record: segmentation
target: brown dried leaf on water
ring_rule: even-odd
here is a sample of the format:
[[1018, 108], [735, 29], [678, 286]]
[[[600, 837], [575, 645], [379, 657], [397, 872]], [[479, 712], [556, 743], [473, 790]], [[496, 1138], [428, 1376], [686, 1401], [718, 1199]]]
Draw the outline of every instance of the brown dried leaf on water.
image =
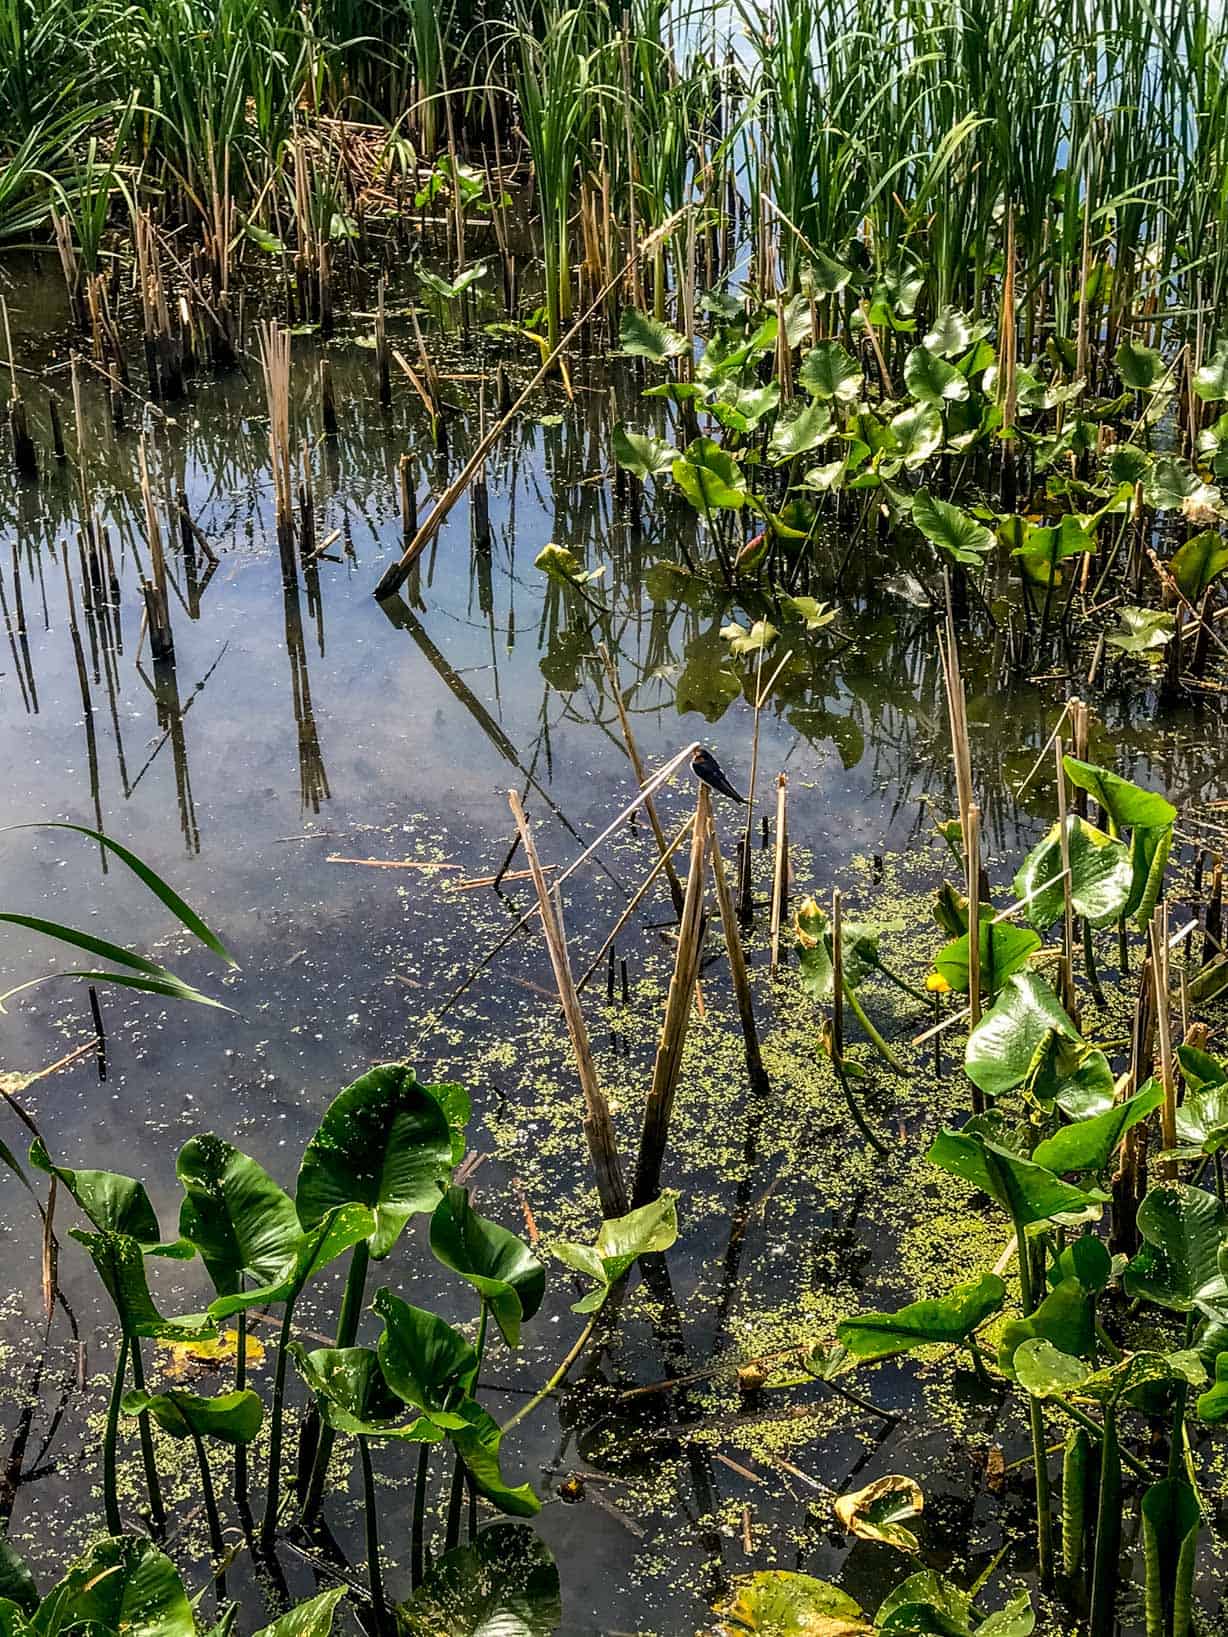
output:
[[905, 1475], [889, 1474], [874, 1481], [863, 1489], [837, 1498], [834, 1507], [837, 1519], [845, 1530], [862, 1539], [879, 1542], [910, 1553], [918, 1549], [917, 1537], [903, 1525], [903, 1520], [919, 1516], [923, 1510], [924, 1498], [921, 1489], [913, 1479]]
[[1006, 1485], [1006, 1465], [1003, 1451], [1000, 1446], [994, 1445], [987, 1451], [985, 1470], [985, 1486], [991, 1494], [1000, 1495], [1004, 1492]]

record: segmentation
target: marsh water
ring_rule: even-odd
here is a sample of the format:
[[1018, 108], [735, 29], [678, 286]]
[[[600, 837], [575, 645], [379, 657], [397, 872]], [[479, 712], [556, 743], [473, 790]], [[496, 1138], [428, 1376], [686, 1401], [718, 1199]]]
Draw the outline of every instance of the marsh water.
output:
[[[482, 1210], [521, 1232], [589, 1238], [599, 1222], [580, 1131], [581, 1103], [542, 944], [528, 930], [440, 1017], [465, 975], [530, 903], [528, 883], [455, 890], [500, 868], [514, 831], [506, 791], [522, 794], [545, 862], [563, 866], [597, 835], [635, 787], [596, 645], [609, 640], [642, 754], [651, 767], [700, 738], [741, 788], [748, 780], [755, 662], [733, 657], [721, 626], [757, 616], [656, 565], [679, 562], [687, 521], [649, 501], [637, 520], [612, 485], [608, 391], [633, 406], [635, 376], [596, 357], [539, 393], [491, 458], [489, 547], [474, 550], [467, 502], [455, 509], [402, 597], [380, 606], [371, 588], [401, 545], [397, 460], [408, 450], [423, 508], [456, 471], [478, 427], [480, 380], [503, 355], [520, 381], [535, 362], [480, 331], [431, 338], [455, 411], [443, 454], [407, 381], [381, 411], [365, 321], [351, 318], [328, 345], [342, 418], [336, 440], [319, 437], [315, 335], [295, 337], [294, 418], [310, 449], [318, 540], [339, 538], [287, 587], [273, 535], [266, 410], [255, 358], [219, 379], [197, 376], [185, 401], [146, 411], [137, 335], [126, 428], [113, 429], [100, 383], [85, 371], [90, 483], [112, 544], [120, 591], [111, 642], [80, 601], [76, 443], [31, 486], [5, 473], [0, 491], [0, 824], [61, 820], [102, 829], [140, 853], [216, 927], [241, 964], [229, 977], [85, 838], [60, 831], [9, 829], [0, 848], [0, 902], [150, 950], [232, 1009], [223, 1013], [102, 989], [106, 1074], [90, 1055], [23, 1094], [58, 1157], [142, 1177], [170, 1231], [177, 1206], [174, 1154], [198, 1130], [230, 1136], [290, 1187], [302, 1146], [331, 1097], [372, 1062], [407, 1057], [423, 1078], [461, 1080], [475, 1096], [466, 1170]], [[888, 1548], [848, 1541], [830, 1515], [833, 1495], [886, 1471], [914, 1474], [927, 1491], [923, 1552], [968, 1583], [993, 1562], [1001, 1585], [1030, 1576], [1024, 1493], [985, 1487], [987, 1451], [1021, 1452], [1022, 1428], [968, 1377], [947, 1389], [909, 1362], [855, 1379], [896, 1420], [865, 1413], [814, 1385], [739, 1396], [737, 1363], [800, 1340], [827, 1340], [844, 1311], [901, 1301], [933, 1272], [984, 1266], [998, 1230], [948, 1207], [949, 1188], [922, 1163], [926, 1137], [946, 1108], [928, 1049], [908, 1079], [876, 1078], [871, 1104], [898, 1149], [881, 1163], [859, 1145], [819, 1064], [816, 1018], [786, 978], [768, 984], [764, 907], [750, 949], [772, 1091], [751, 1097], [723, 966], [705, 974], [706, 1011], [693, 1030], [665, 1180], [679, 1192], [680, 1240], [655, 1278], [632, 1288], [613, 1332], [510, 1443], [505, 1464], [547, 1501], [537, 1525], [561, 1565], [566, 1633], [696, 1632], [731, 1576], [772, 1564], [835, 1577], [870, 1608], [899, 1569]], [[918, 982], [941, 939], [923, 897], [946, 873], [932, 824], [954, 810], [929, 576], [873, 532], [853, 550], [829, 541], [833, 626], [782, 635], [764, 667], [794, 653], [762, 716], [754, 874], [766, 898], [770, 853], [757, 849], [779, 772], [787, 773], [794, 895], [838, 887], [891, 934], [897, 963]], [[42, 1394], [67, 1413], [15, 1502], [13, 1534], [45, 1576], [96, 1526], [99, 1430], [113, 1338], [79, 1250], [66, 1240], [60, 1272], [86, 1351], [54, 1350]], [[1001, 681], [1001, 651], [984, 621], [966, 648], [975, 777], [988, 817], [993, 875], [1003, 881], [1052, 814], [1048, 769], [1015, 798], [1078, 675]], [[1095, 695], [1094, 753], [1203, 816], [1182, 841], [1219, 846], [1214, 801], [1228, 794], [1219, 700], [1164, 710], [1141, 667], [1119, 667]], [[619, 942], [612, 1001], [603, 965], [586, 991], [596, 1055], [628, 1146], [634, 1141], [672, 956], [665, 894], [649, 897]], [[16, 1422], [39, 1329], [39, 1233], [13, 1180], [4, 1184], [6, 1423]], [[4, 1071], [33, 1071], [64, 1056], [94, 1031], [85, 986], [64, 981], [15, 998], [2, 1021]], [[649, 831], [626, 826], [565, 894], [575, 965], [585, 966], [653, 858]], [[546, 1377], [579, 1333], [574, 1279], [559, 1265], [521, 1354], [491, 1353], [483, 1393], [502, 1420]], [[135, 450], [144, 423], [170, 552], [175, 663], [155, 668], [141, 635], [140, 568], [147, 559]], [[67, 395], [67, 316], [57, 282], [14, 262], [8, 294], [18, 361]], [[459, 1320], [473, 1315], [430, 1257], [419, 1228], [372, 1278]], [[379, 1458], [393, 1593], [404, 1592], [408, 1508], [401, 1457]], [[550, 540], [606, 573], [588, 588], [608, 620], [533, 567]], [[66, 962], [41, 940], [9, 929], [0, 966], [5, 988]], [[167, 1311], [196, 1311], [206, 1300], [200, 1276], [174, 1265], [156, 1275]], [[168, 503], [179, 488], [218, 561], [183, 553]], [[358, 1516], [335, 1491], [328, 1518], [343, 1548], [362, 1562]], [[903, 1043], [929, 1019], [889, 992], [877, 1011]], [[694, 799], [686, 775], [659, 802], [666, 831], [677, 829]], [[291, 1553], [284, 1564], [296, 1591], [312, 1588], [313, 1565]], [[327, 1328], [333, 1288], [325, 1283], [302, 1314]], [[721, 807], [722, 844], [732, 858], [742, 813]], [[31, 375], [27, 400], [46, 446], [45, 395]], [[78, 651], [66, 613], [65, 552], [77, 600]], [[565, 1503], [556, 1486], [571, 1473], [587, 1474], [581, 1500]], [[1219, 1595], [1213, 1543], [1202, 1595], [1213, 1611]]]

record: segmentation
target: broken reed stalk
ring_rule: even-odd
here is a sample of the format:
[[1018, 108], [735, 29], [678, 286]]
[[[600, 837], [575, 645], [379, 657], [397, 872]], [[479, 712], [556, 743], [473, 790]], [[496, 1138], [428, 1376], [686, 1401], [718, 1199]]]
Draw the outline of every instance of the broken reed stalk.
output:
[[710, 812], [708, 838], [712, 872], [722, 929], [727, 949], [731, 979], [743, 1034], [748, 1073], [753, 1090], [764, 1093], [770, 1088], [763, 1064], [754, 1014], [751, 987], [733, 899], [720, 850], [715, 819]]
[[570, 966], [558, 886], [552, 893], [541, 867], [532, 834], [518, 793], [513, 788], [507, 794], [537, 895], [542, 925], [571, 1042], [586, 1108], [584, 1130], [594, 1168], [603, 1218], [619, 1217], [628, 1213], [627, 1195], [609, 1106], [599, 1082], [586, 1027]]
[[276, 530], [284, 567], [293, 564], [294, 536], [292, 462], [290, 438], [290, 335], [272, 319], [259, 325], [259, 345], [269, 416], [269, 447], [274, 486]]
[[584, 988], [603, 959], [612, 948], [617, 938], [629, 921], [651, 886], [663, 870], [670, 867], [673, 855], [689, 833], [695, 819], [693, 814], [688, 817], [652, 867], [645, 879], [629, 901], [616, 923], [576, 985], [577, 991]]
[[948, 715], [962, 833], [967, 856], [967, 817], [973, 801], [970, 748], [966, 712], [966, 699], [951, 603], [950, 574], [946, 578], [947, 604], [945, 645], [940, 637], [939, 645], [947, 697]]
[[[636, 775], [637, 782], [642, 786], [646, 783], [647, 773], [636, 743], [623, 697], [617, 670], [607, 645], [602, 642], [597, 649], [610, 685], [628, 755]], [[676, 916], [681, 920], [684, 898], [682, 885], [669, 854], [663, 829], [652, 798], [647, 797], [644, 806], [668, 880]]]
[[[968, 808], [965, 831], [966, 845], [966, 890], [967, 894], [969, 1005], [968, 1010], [970, 1034], [981, 1021], [981, 967], [980, 954], [981, 852], [980, 811], [978, 804], [972, 802]], [[971, 1105], [974, 1114], [982, 1114], [985, 1108], [983, 1092], [971, 1081]], [[990, 954], [991, 976], [992, 964], [993, 932], [991, 926], [987, 931], [987, 949]]]
[[566, 349], [582, 332], [617, 284], [624, 279], [630, 267], [638, 264], [639, 259], [667, 237], [690, 206], [685, 206], [667, 218], [637, 249], [633, 246], [623, 267], [608, 282], [552, 350], [511, 407], [479, 441], [472, 455], [456, 478], [436, 503], [398, 561], [389, 566], [376, 585], [373, 595], [378, 599], [390, 598], [400, 589], [416, 559], [430, 542], [484, 463], [488, 455], [507, 427], [536, 390]]
[[704, 926], [705, 859], [711, 812], [707, 787], [700, 783], [693, 825], [691, 854], [682, 916], [678, 928], [675, 967], [670, 984], [645, 1113], [632, 1198], [633, 1209], [659, 1197], [661, 1172], [700, 963]]
[[[1171, 1033], [1168, 916], [1167, 904], [1161, 902], [1156, 908], [1149, 926], [1156, 1026], [1164, 1100], [1161, 1106], [1161, 1130], [1165, 1150], [1175, 1148], [1177, 1141], [1176, 1118], [1176, 1077]], [[1175, 1162], [1165, 1159], [1157, 1165], [1158, 1174], [1166, 1180], [1175, 1180], [1177, 1173]]]
[[788, 856], [787, 815], [787, 775], [782, 772], [777, 778], [775, 848], [770, 928], [770, 955], [769, 974], [774, 979], [778, 970], [781, 922], [787, 891]]

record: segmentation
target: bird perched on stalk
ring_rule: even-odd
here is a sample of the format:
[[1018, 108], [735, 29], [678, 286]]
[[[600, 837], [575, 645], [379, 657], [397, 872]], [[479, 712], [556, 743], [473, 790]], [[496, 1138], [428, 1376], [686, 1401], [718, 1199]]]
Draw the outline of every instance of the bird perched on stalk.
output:
[[712, 754], [703, 747], [699, 747], [692, 753], [691, 766], [697, 778], [718, 793], [738, 804], [745, 804], [746, 798], [736, 791]]

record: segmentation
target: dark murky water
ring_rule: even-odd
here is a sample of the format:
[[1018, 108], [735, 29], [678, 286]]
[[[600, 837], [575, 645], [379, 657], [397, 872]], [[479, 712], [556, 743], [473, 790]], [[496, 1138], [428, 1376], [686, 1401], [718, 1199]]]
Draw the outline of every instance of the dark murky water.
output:
[[[219, 563], [171, 552], [176, 665], [156, 674], [140, 635], [139, 565], [147, 561], [133, 425], [114, 434], [96, 380], [87, 381], [91, 482], [117, 560], [121, 646], [109, 651], [79, 602], [80, 669], [66, 618], [65, 550], [77, 591], [75, 463], [49, 467], [39, 488], [0, 487], [0, 572], [6, 629], [0, 654], [0, 824], [56, 819], [102, 827], [153, 863], [221, 933], [242, 964], [233, 979], [167, 932], [166, 916], [83, 838], [35, 830], [5, 834], [0, 852], [0, 902], [148, 948], [233, 1007], [227, 1014], [104, 991], [107, 1080], [86, 1059], [26, 1094], [58, 1155], [143, 1177], [169, 1229], [177, 1206], [173, 1155], [195, 1130], [230, 1135], [290, 1186], [302, 1145], [331, 1096], [371, 1062], [410, 1053], [422, 1073], [473, 1085], [480, 1208], [519, 1229], [526, 1204], [544, 1233], [595, 1230], [571, 1067], [549, 996], [545, 950], [524, 937], [435, 1029], [431, 1015], [527, 900], [525, 886], [447, 896], [446, 882], [497, 870], [512, 834], [507, 788], [523, 793], [545, 858], [562, 864], [598, 833], [632, 789], [615, 713], [594, 649], [604, 630], [532, 566], [549, 540], [608, 570], [597, 583], [642, 752], [651, 765], [702, 737], [740, 786], [748, 773], [753, 667], [731, 660], [719, 629], [731, 615], [704, 591], [654, 601], [653, 563], [677, 558], [678, 517], [647, 507], [641, 530], [612, 495], [604, 365], [578, 370], [576, 403], [551, 388], [497, 452], [490, 469], [492, 547], [476, 554], [462, 503], [391, 613], [370, 592], [400, 543], [396, 460], [409, 449], [422, 502], [454, 473], [476, 423], [476, 383], [456, 379], [452, 458], [437, 455], [408, 385], [381, 414], [370, 353], [343, 335], [329, 348], [343, 412], [335, 447], [318, 442], [314, 338], [296, 340], [295, 413], [311, 447], [318, 539], [342, 531], [331, 553], [284, 590], [272, 523], [263, 395], [255, 362], [148, 421], [154, 489], [163, 502], [180, 486]], [[785, 1001], [776, 1016], [753, 948], [769, 1045], [780, 1028], [770, 1106], [747, 1103], [723, 977], [715, 970], [669, 1182], [680, 1190], [682, 1234], [665, 1282], [630, 1299], [621, 1346], [597, 1354], [563, 1404], [520, 1429], [508, 1462], [543, 1489], [575, 1467], [599, 1474], [578, 1506], [550, 1500], [538, 1524], [561, 1562], [568, 1633], [694, 1631], [727, 1575], [772, 1564], [835, 1574], [871, 1608], [898, 1563], [832, 1532], [830, 1494], [891, 1469], [924, 1478], [931, 1559], [980, 1572], [1023, 1509], [979, 1489], [975, 1450], [1012, 1433], [969, 1385], [953, 1411], [959, 1434], [939, 1448], [908, 1418], [888, 1430], [809, 1389], [775, 1397], [754, 1428], [727, 1379], [644, 1398], [619, 1430], [610, 1392], [777, 1346], [878, 1294], [903, 1296], [907, 1276], [885, 1272], [909, 1229], [882, 1200], [925, 1172], [914, 1157], [882, 1173], [847, 1141], [830, 1105], [807, 1103], [805, 1034]], [[777, 771], [788, 772], [798, 889], [846, 886], [866, 903], [878, 854], [900, 900], [893, 912], [916, 973], [937, 940], [892, 862], [952, 810], [944, 704], [929, 609], [903, 598], [889, 540], [850, 553], [830, 629], [780, 638], [795, 654], [763, 717], [759, 799], [766, 814]], [[1010, 795], [1044, 744], [1068, 682], [997, 687], [990, 638], [968, 647], [974, 750], [999, 875], [1009, 874], [1047, 807], [1043, 781], [1020, 810]], [[81, 1258], [69, 1244], [61, 1272], [88, 1346], [89, 1401], [74, 1393], [46, 1475], [19, 1492], [13, 1531], [47, 1570], [86, 1529], [110, 1336]], [[1103, 757], [1175, 797], [1206, 802], [1225, 793], [1216, 714], [1161, 715], [1133, 671], [1097, 699]], [[593, 1039], [633, 1134], [670, 954], [648, 923], [664, 920], [663, 899], [650, 899], [619, 950], [630, 961], [630, 1006], [606, 1009], [601, 974], [593, 984]], [[92, 1032], [84, 987], [66, 982], [21, 996], [3, 1020], [5, 1070], [51, 1063]], [[594, 949], [650, 860], [650, 837], [624, 834], [566, 901], [578, 965]], [[12, 1180], [5, 1195], [10, 1421], [38, 1308], [37, 1235]], [[46, 370], [68, 402], [64, 314], [54, 289], [16, 265], [9, 295], [21, 362]], [[578, 1329], [561, 1269], [524, 1355], [491, 1362], [502, 1415], [562, 1357]], [[413, 1301], [469, 1316], [415, 1234], [394, 1257], [388, 1280]], [[39, 940], [9, 931], [0, 968], [6, 987], [64, 961]], [[881, 1106], [914, 1151], [936, 1108], [901, 1089]], [[880, 1403], [920, 1404], [914, 1366], [870, 1378]], [[159, 1285], [170, 1312], [202, 1305], [202, 1287], [172, 1269]], [[389, 1488], [385, 1535], [393, 1559], [408, 1557], [403, 1493]], [[473, 376], [493, 343], [448, 343], [453, 374]], [[332, 862], [330, 857], [455, 863], [439, 873]], [[684, 817], [692, 794], [684, 782], [661, 800], [667, 831]], [[361, 1561], [356, 1521], [340, 1504], [333, 1524]], [[796, 1400], [815, 1408], [801, 1428], [786, 1423]], [[43, 394], [31, 384], [29, 398], [42, 441]], [[309, 1566], [289, 1559], [292, 1580], [310, 1590]], [[743, 1507], [753, 1522], [754, 1558], [744, 1554]], [[324, 1292], [305, 1321], [330, 1325]], [[615, 375], [620, 401], [632, 403], [633, 378]], [[937, 853], [918, 878], [940, 879]], [[898, 1036], [922, 1025], [900, 1012]]]

